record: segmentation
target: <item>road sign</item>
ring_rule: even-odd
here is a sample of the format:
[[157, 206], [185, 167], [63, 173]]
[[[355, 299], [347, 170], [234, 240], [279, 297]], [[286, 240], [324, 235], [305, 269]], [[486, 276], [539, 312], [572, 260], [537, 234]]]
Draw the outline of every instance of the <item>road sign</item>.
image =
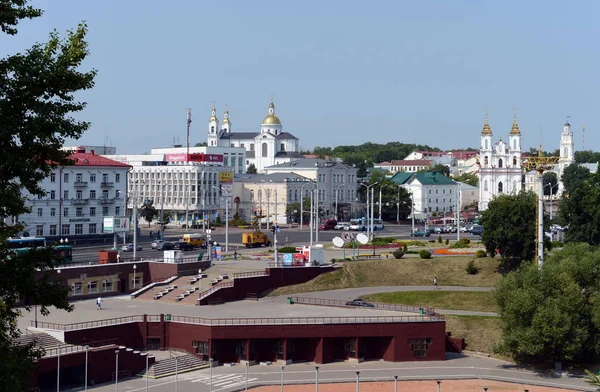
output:
[[341, 235], [341, 237], [345, 242], [349, 242], [353, 240], [354, 238], [354, 237], [353, 233], [345, 232], [344, 231]]

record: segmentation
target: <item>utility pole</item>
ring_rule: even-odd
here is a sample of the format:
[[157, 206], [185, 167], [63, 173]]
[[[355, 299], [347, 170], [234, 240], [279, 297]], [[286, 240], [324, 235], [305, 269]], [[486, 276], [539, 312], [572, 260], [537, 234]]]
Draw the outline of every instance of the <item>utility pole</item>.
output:
[[314, 204], [313, 202], [314, 190], [310, 189], [310, 222], [309, 226], [310, 236], [310, 246], [312, 249], [313, 243], [313, 236], [314, 216]]
[[133, 235], [133, 256], [134, 262], [136, 258], [137, 246], [137, 229], [138, 225], [137, 216], [137, 193], [135, 193], [133, 208], [133, 230], [134, 228]]
[[456, 209], [456, 219], [457, 237], [457, 241], [461, 240], [460, 239], [460, 189], [460, 183], [457, 182], [457, 191], [456, 198], [457, 202]]
[[315, 211], [315, 222], [316, 220], [315, 229], [315, 239], [318, 244], [319, 240], [319, 193], [318, 182], [317, 184], [316, 196]]
[[[190, 177], [188, 172], [186, 172], [184, 180], [184, 185], [186, 188], [186, 210], [185, 227], [185, 231], [188, 232], [189, 212], [189, 206], [190, 186], [189, 177]], [[192, 121], [191, 114], [191, 110], [189, 107], [187, 110], [187, 142], [186, 161], [186, 165], [189, 165], [190, 134], [190, 130]]]
[[226, 219], [225, 226], [226, 230], [225, 235], [225, 252], [229, 252], [229, 195], [227, 195], [225, 199], [225, 207]]
[[275, 189], [274, 193], [275, 201], [274, 208], [275, 206], [274, 220], [275, 228], [273, 237], [274, 241], [274, 260], [276, 267], [278, 264], [278, 247], [277, 234], [278, 228], [277, 211], [278, 207], [277, 198], [277, 190]]
[[370, 237], [369, 237], [372, 241], [373, 237], [373, 232], [374, 226], [373, 228], [374, 222], [374, 203], [373, 205], [374, 197], [374, 188], [371, 188], [371, 213], [370, 232]]

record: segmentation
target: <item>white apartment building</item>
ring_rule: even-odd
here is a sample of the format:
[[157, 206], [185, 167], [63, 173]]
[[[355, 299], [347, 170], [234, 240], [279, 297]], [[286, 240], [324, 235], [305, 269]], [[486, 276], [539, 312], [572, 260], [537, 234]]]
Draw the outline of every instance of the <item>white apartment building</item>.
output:
[[103, 216], [124, 216], [126, 212], [124, 204], [126, 194], [129, 165], [111, 160], [98, 155], [93, 150], [89, 153], [75, 152], [70, 157], [75, 161], [74, 165], [56, 168], [48, 177], [44, 179], [41, 185], [46, 192], [45, 196], [35, 198], [31, 197], [27, 204], [31, 209], [31, 213], [15, 218], [25, 224], [25, 229], [31, 236], [50, 237], [62, 237], [69, 238], [81, 236], [93, 236], [103, 233]]
[[208, 166], [193, 162], [164, 162], [164, 165], [155, 165], [150, 163], [142, 166], [134, 166], [129, 177], [128, 187], [129, 193], [128, 208], [133, 208], [134, 201], [139, 207], [145, 200], [151, 200], [155, 208], [171, 215], [173, 219], [181, 223], [185, 222], [186, 210], [189, 215], [189, 224], [201, 220], [203, 216], [213, 220], [221, 207], [221, 186], [227, 180], [227, 185], [231, 185], [232, 172], [230, 168], [222, 166]]
[[335, 214], [335, 204], [337, 199], [338, 207], [340, 209], [340, 204], [347, 205], [358, 202], [358, 188], [357, 169], [353, 167], [340, 162], [335, 162], [322, 159], [311, 159], [303, 158], [297, 160], [267, 167], [264, 170], [266, 174], [285, 173], [298, 175], [309, 179], [315, 181], [318, 192], [319, 205], [326, 215], [333, 217]]
[[[203, 146], [199, 147], [190, 147], [189, 150], [190, 155], [195, 154], [203, 154], [206, 156], [222, 155], [222, 159], [210, 161], [204, 161], [201, 163], [208, 165], [221, 166], [230, 167], [233, 172], [237, 174], [242, 174], [246, 172], [246, 150], [244, 147], [224, 146]], [[186, 154], [188, 150], [187, 147], [177, 146], [172, 147], [162, 148], [155, 148], [151, 149], [150, 155], [154, 156], [163, 155], [166, 161], [172, 160], [169, 157], [179, 154]]]

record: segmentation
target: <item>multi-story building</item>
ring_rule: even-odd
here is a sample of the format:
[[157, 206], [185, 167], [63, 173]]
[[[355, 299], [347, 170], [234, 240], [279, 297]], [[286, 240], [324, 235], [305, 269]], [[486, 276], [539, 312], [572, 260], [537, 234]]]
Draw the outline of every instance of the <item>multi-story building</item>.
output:
[[508, 144], [500, 138], [494, 145], [492, 141], [493, 135], [486, 116], [480, 139], [480, 148], [479, 193], [479, 211], [487, 210], [488, 204], [492, 198], [500, 194], [507, 193], [511, 194], [518, 193], [523, 187], [523, 176], [521, 142], [521, 134], [515, 115], [512, 128], [509, 133]]
[[94, 152], [97, 155], [116, 155], [116, 147], [110, 146], [102, 146], [82, 145], [77, 146], [65, 146], [60, 148], [65, 151], [78, 152], [90, 153]]
[[[318, 193], [319, 206], [327, 216], [343, 215], [341, 209], [345, 211], [350, 209], [353, 203], [358, 202], [358, 187], [357, 170], [355, 167], [339, 162], [328, 161], [323, 159], [309, 159], [303, 158], [297, 160], [267, 167], [265, 169], [266, 174], [284, 173], [300, 175], [316, 182]], [[337, 200], [338, 210], [336, 215], [335, 206]]]
[[89, 153], [75, 152], [69, 157], [74, 161], [74, 165], [55, 168], [42, 182], [41, 186], [46, 192], [45, 196], [28, 199], [27, 205], [31, 208], [31, 212], [15, 219], [25, 224], [25, 230], [31, 235], [49, 237], [78, 237], [99, 235], [103, 232], [103, 216], [124, 216], [126, 212], [124, 205], [127, 187], [129, 165], [97, 155], [92, 149]]
[[[189, 224], [199, 221], [205, 217], [211, 220], [215, 218], [221, 207], [222, 184], [231, 185], [233, 173], [230, 167], [207, 165], [196, 162], [168, 162], [148, 162], [139, 166], [133, 166], [129, 179], [128, 189], [129, 193], [128, 208], [132, 209], [135, 202], [139, 207], [146, 200], [152, 201], [155, 208], [164, 213], [170, 214], [172, 218], [178, 222], [184, 223], [187, 214]], [[160, 215], [155, 218], [158, 221]]]
[[[244, 147], [222, 146], [213, 147], [202, 146], [198, 147], [189, 147], [190, 159], [198, 154], [203, 155], [206, 159], [194, 161], [200, 161], [206, 165], [224, 166], [229, 168], [237, 174], [243, 174], [246, 170], [246, 151]], [[151, 149], [151, 155], [163, 155], [165, 161], [182, 161], [188, 150], [186, 147], [176, 146], [171, 147]]]
[[208, 147], [236, 147], [246, 149], [246, 168], [251, 164], [255, 166], [258, 172], [262, 172], [266, 167], [295, 160], [303, 157], [299, 152], [299, 139], [288, 132], [284, 132], [281, 121], [275, 113], [275, 106], [271, 100], [267, 116], [263, 119], [259, 132], [233, 132], [228, 110], [225, 111], [223, 122], [219, 122], [214, 105], [208, 125], [207, 143]]
[[394, 174], [398, 172], [410, 172], [412, 173], [420, 171], [424, 171], [430, 169], [433, 164], [433, 160], [393, 160], [389, 162], [382, 162], [374, 165], [374, 168], [384, 170], [390, 173]]
[[459, 184], [441, 173], [437, 172], [423, 172], [413, 173], [399, 172], [391, 178], [392, 181], [406, 189], [412, 196], [414, 204], [413, 211], [415, 219], [425, 219], [434, 215], [443, 216], [449, 213], [456, 211], [458, 203], [457, 197], [460, 193]]

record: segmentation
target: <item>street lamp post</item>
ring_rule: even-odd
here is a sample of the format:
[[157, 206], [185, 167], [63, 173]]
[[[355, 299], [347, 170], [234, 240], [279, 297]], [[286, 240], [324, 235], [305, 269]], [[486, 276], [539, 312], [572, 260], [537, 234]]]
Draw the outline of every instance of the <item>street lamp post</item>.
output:
[[281, 368], [281, 392], [285, 391], [284, 390], [284, 371], [285, 367], [283, 365]]
[[57, 392], [61, 391], [60, 390], [60, 348], [61, 348], [59, 343], [57, 346]]
[[457, 241], [461, 240], [460, 239], [460, 220], [461, 200], [461, 194], [460, 183], [457, 182], [456, 203], [456, 219], [457, 237]]
[[88, 389], [88, 355], [89, 347], [87, 344], [85, 347], [85, 365], [84, 384], [84, 391], [87, 391]]
[[316, 183], [315, 204], [314, 209], [315, 207], [315, 223], [314, 227], [315, 233], [315, 240], [318, 244], [319, 240], [319, 222], [320, 218], [319, 209], [319, 185], [317, 181]]
[[313, 204], [314, 204], [313, 200], [314, 196], [314, 190], [310, 189], [310, 222], [309, 226], [310, 236], [310, 247], [312, 248], [313, 244], [313, 240], [314, 220], [314, 208]]
[[379, 209], [378, 214], [379, 212], [379, 220], [382, 220], [382, 190], [386, 185], [387, 184], [383, 184], [380, 186], [379, 195]]
[[118, 366], [119, 362], [118, 357], [119, 359], [119, 350], [115, 350], [115, 391], [118, 392], [118, 371], [119, 367]]
[[304, 211], [303, 210], [304, 192], [303, 190], [305, 185], [312, 185], [312, 182], [305, 182], [305, 183], [301, 185], [300, 190], [300, 230], [303, 230], [303, 215]]
[[[363, 183], [361, 183], [361, 186], [363, 186], [367, 189], [366, 193], [367, 203], [366, 202], [367, 208], [367, 214], [366, 218], [367, 222], [367, 235], [370, 239], [371, 238], [371, 234], [370, 234], [372, 230], [371, 224], [368, 220], [372, 219], [373, 213], [373, 200], [370, 200], [369, 195], [369, 190], [371, 190], [371, 199], [373, 199], [373, 187], [379, 183], [377, 182], [376, 182], [370, 185], [366, 185]], [[369, 205], [369, 200], [371, 203], [371, 205]]]
[[398, 390], [398, 376], [394, 376], [394, 392], [397, 392]]
[[146, 371], [145, 375], [146, 381], [146, 391], [148, 391], [149, 385], [148, 386], [149, 382], [148, 372], [149, 368], [149, 353], [147, 352], [145, 353], [146, 359]]
[[359, 392], [360, 389], [359, 384], [360, 380], [359, 382], [359, 377], [360, 371], [356, 371], [356, 392]]
[[316, 392], [318, 392], [319, 380], [319, 368], [317, 365], [315, 368], [316, 373], [315, 376], [315, 382]]
[[209, 358], [209, 391], [211, 392], [213, 391], [212, 372], [213, 362], [213, 358]]
[[133, 267], [133, 288], [135, 291], [136, 285], [136, 273], [137, 265], [134, 264]]

